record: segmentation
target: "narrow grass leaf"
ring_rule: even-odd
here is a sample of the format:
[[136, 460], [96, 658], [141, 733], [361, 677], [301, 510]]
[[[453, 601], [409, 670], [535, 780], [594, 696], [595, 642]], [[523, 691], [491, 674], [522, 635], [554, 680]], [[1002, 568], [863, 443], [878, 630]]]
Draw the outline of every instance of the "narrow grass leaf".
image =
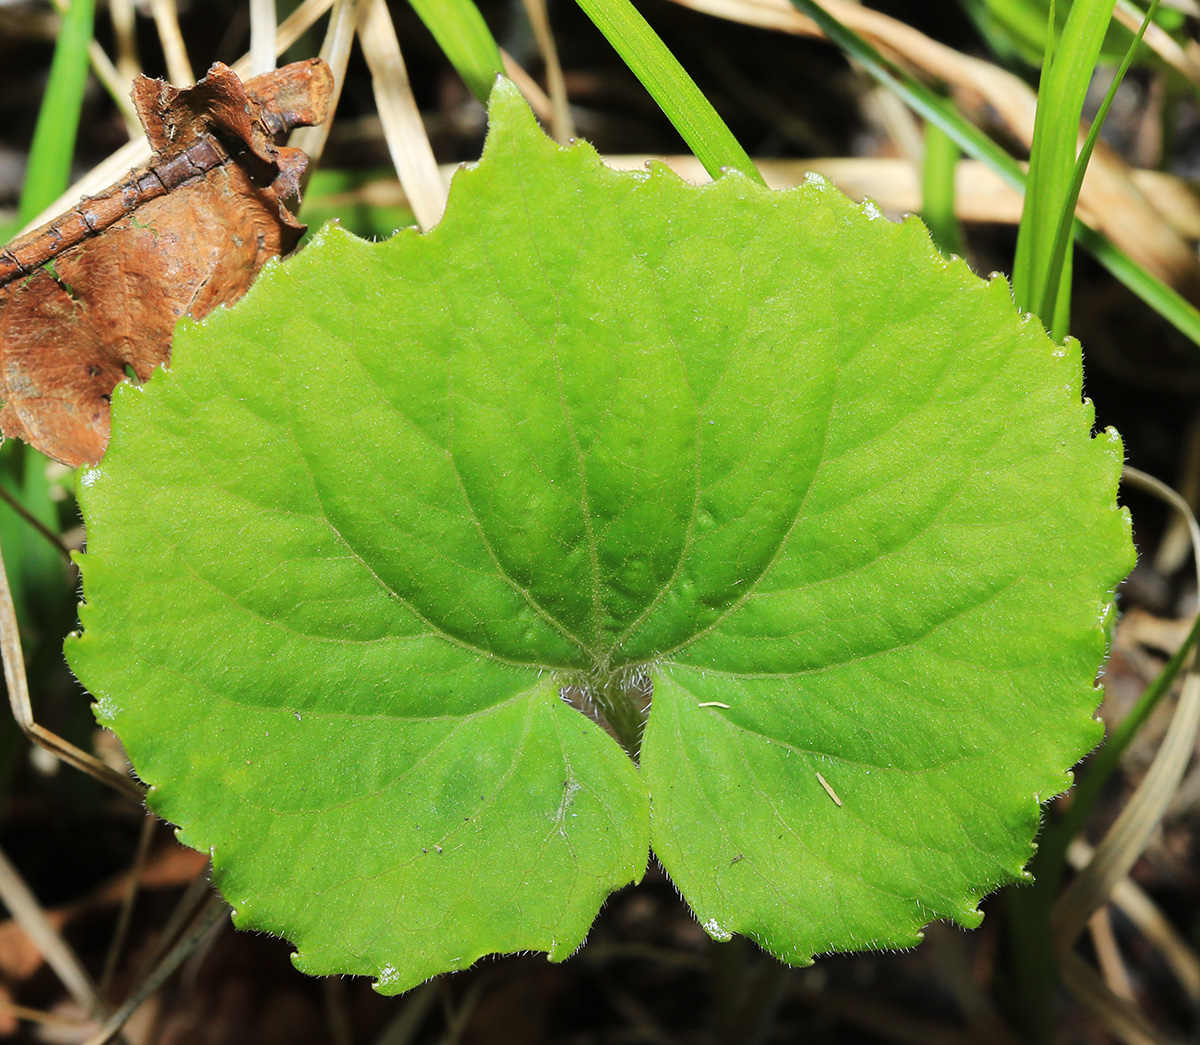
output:
[[1059, 38], [1047, 33], [1047, 57], [1041, 76], [1025, 202], [1012, 273], [1014, 294], [1019, 307], [1038, 313], [1049, 329], [1054, 329], [1061, 340], [1070, 286], [1065, 249], [1053, 277], [1057, 291], [1053, 299], [1046, 296], [1052, 278], [1051, 263], [1061, 213], [1068, 202], [1078, 149], [1079, 127], [1084, 100], [1111, 18], [1113, 0], [1075, 0]]
[[[872, 77], [892, 90], [926, 120], [935, 123], [959, 145], [967, 155], [986, 164], [1014, 188], [1025, 191], [1026, 175], [1014, 157], [967, 120], [950, 104], [913, 76], [889, 63], [879, 51], [857, 33], [829, 14], [813, 0], [790, 0], [795, 7], [814, 21], [829, 39], [857, 61]], [[1100, 234], [1076, 218], [1075, 233], [1078, 242], [1117, 279], [1200, 348], [1200, 311], [1181, 295]]]
[[443, 52], [478, 100], [486, 102], [497, 76], [504, 72], [500, 49], [473, 0], [410, 0], [411, 5], [434, 37]]
[[714, 180], [726, 168], [739, 171], [761, 184], [766, 184], [750, 159], [706, 98], [659, 37], [628, 0], [577, 0], [580, 6], [643, 84]]
[[[1036, 67], [1042, 63], [1051, 25], [1055, 36], [1061, 34], [1072, 5], [1070, 0], [1058, 0], [1053, 6], [1046, 0], [958, 0], [994, 52], [1005, 59], [1017, 59]], [[1108, 28], [1099, 57], [1100, 64], [1113, 67], [1119, 63], [1144, 16], [1144, 11], [1132, 0], [1118, 0], [1118, 11], [1135, 14], [1135, 18], [1121, 17]], [[1171, 34], [1180, 35], [1187, 16], [1182, 10], [1168, 10], [1172, 5], [1164, 5], [1156, 15], [1155, 41], [1147, 35], [1147, 48], [1136, 57], [1143, 62], [1150, 58], [1149, 49], [1160, 47], [1163, 41], [1173, 42]], [[1051, 5], [1056, 8], [1052, 20], [1048, 16]]]
[[[129, 94], [129, 83], [132, 78], [123, 78], [101, 45], [93, 38], [88, 45], [89, 58], [93, 72], [124, 118], [131, 137], [141, 133], [141, 127]], [[54, 6], [60, 15], [65, 15], [71, 7], [69, 0], [53, 0]]]
[[1068, 331], [1070, 288], [1070, 263], [1069, 250], [1074, 238], [1074, 214], [1088, 165], [1100, 133], [1119, 88], [1136, 55], [1142, 39], [1159, 5], [1159, 0], [1152, 0], [1148, 13], [1115, 75], [1075, 162], [1071, 180], [1061, 206], [1050, 255], [1040, 315], [1055, 315], [1053, 333], [1060, 340]]
[[955, 211], [956, 200], [955, 179], [958, 161], [961, 154], [959, 147], [936, 123], [928, 122], [925, 127], [922, 173], [922, 217], [929, 229], [936, 245], [945, 254], [962, 254], [964, 250], [961, 231]]
[[92, 39], [95, 7], [94, 0], [76, 0], [63, 18], [52, 61], [47, 89], [40, 109], [31, 147], [25, 182], [18, 208], [18, 221], [25, 223], [65, 190], [68, 184], [89, 65], [88, 45]]

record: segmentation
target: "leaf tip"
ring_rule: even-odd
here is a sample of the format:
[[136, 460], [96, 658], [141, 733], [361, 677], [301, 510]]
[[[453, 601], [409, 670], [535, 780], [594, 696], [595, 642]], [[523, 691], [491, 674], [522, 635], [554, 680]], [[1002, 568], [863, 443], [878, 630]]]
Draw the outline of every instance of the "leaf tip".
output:
[[402, 993], [414, 985], [406, 983], [399, 970], [392, 963], [386, 963], [378, 971], [372, 985], [372, 989], [382, 995], [388, 996]]
[[859, 210], [871, 221], [888, 220], [886, 216], [875, 201], [870, 197], [864, 197], [859, 204]]
[[[978, 908], [979, 897], [973, 897], [952, 915], [954, 922], [965, 929], [977, 929], [984, 920], [984, 913]], [[923, 940], [923, 932], [917, 935]], [[1020, 873], [1025, 874], [1023, 868]]]
[[733, 932], [719, 923], [715, 918], [708, 918], [700, 924], [705, 932], [714, 940], [718, 942], [729, 942], [733, 937]]
[[[95, 701], [92, 708], [94, 716], [97, 722], [103, 725], [107, 725], [116, 721], [122, 709], [109, 695], [101, 695]], [[83, 636], [76, 634], [79, 639]]]
[[511, 151], [531, 148], [533, 143], [555, 145], [542, 130], [535, 115], [517, 86], [509, 79], [499, 76], [488, 100], [488, 127], [480, 162], [484, 162], [500, 150]]

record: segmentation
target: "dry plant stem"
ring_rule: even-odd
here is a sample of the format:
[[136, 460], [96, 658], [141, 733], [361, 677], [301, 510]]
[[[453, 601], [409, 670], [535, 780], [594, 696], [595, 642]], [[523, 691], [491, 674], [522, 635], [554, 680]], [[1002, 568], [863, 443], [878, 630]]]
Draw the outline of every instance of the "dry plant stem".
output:
[[506, 50], [500, 49], [506, 75], [518, 88], [540, 120], [548, 124], [553, 118], [553, 103], [534, 78], [519, 65]]
[[202, 967], [214, 950], [221, 936], [227, 929], [231, 929], [231, 919], [230, 922], [217, 922], [199, 942], [181, 968], [177, 978], [178, 990], [185, 995], [194, 993], [198, 988]]
[[924, 152], [924, 139], [921, 127], [911, 110], [892, 92], [881, 86], [872, 87], [863, 102], [864, 111], [886, 134], [893, 144], [903, 162], [909, 163], [916, 172], [920, 170]]
[[363, 52], [371, 72], [376, 102], [390, 154], [420, 227], [427, 231], [440, 220], [446, 202], [446, 193], [412, 91], [393, 23], [384, 0], [363, 0], [359, 10], [358, 33]]
[[139, 887], [142, 872], [147, 862], [156, 818], [148, 813], [144, 816], [132, 867], [128, 875], [116, 926], [107, 952], [99, 987], [100, 997], [106, 997], [126, 940]]
[[135, 77], [142, 72], [137, 49], [136, 26], [136, 18], [133, 0], [109, 0], [109, 8], [117, 49], [116, 67], [127, 92]]
[[[145, 164], [150, 159], [151, 151], [146, 138], [139, 133], [138, 138], [127, 143], [95, 167], [28, 223], [21, 231], [22, 235], [44, 224], [69, 209], [84, 196], [97, 193], [120, 178], [132, 168]], [[281, 54], [289, 47], [331, 7], [335, 0], [305, 0], [278, 28], [276, 35], [276, 55]], [[244, 56], [231, 66], [241, 79], [249, 78], [250, 62], [248, 56]]]
[[35, 516], [8, 491], [0, 485], [0, 499], [6, 503], [32, 527], [48, 541], [64, 558], [67, 562], [71, 563], [71, 551], [58, 535], [51, 530]]
[[1112, 925], [1109, 906], [1103, 906], [1093, 913], [1088, 923], [1088, 927], [1097, 960], [1107, 987], [1116, 995], [1131, 1001], [1135, 998], [1131, 981], [1120, 952]]
[[559, 142], [565, 142], [574, 137], [575, 131], [572, 117], [570, 112], [565, 84], [555, 42], [551, 29], [545, 0], [523, 0], [525, 10], [533, 30], [537, 44], [545, 65], [546, 79], [552, 106], [551, 127], [553, 135]]
[[1071, 952], [1064, 955], [1060, 971], [1065, 985], [1101, 1022], [1106, 1030], [1124, 1045], [1180, 1045], [1172, 1039], [1164, 1036], [1152, 1025], [1136, 1006], [1111, 992], [1098, 975], [1077, 953]]
[[[1159, 825], [1177, 789], [1195, 745], [1196, 732], [1200, 725], [1200, 682], [1194, 651], [1173, 718], [1149, 771], [1080, 874], [1062, 894], [1051, 913], [1050, 928], [1064, 984], [1079, 1001], [1101, 1019], [1112, 1034], [1127, 1045], [1149, 1045], [1165, 1041], [1136, 1006], [1113, 992], [1072, 947], [1091, 915], [1113, 895]], [[1200, 580], [1200, 530], [1186, 502], [1177, 493], [1154, 478], [1127, 466], [1122, 478], [1166, 501], [1187, 518]]]
[[77, 1033], [72, 1035], [71, 1041], [78, 1036], [78, 1032], [86, 1025], [80, 1020], [34, 1009], [12, 1003], [0, 997], [0, 1012], [9, 1014], [20, 1020], [31, 1022], [50, 1027], [58, 1027], [67, 1028]]
[[0, 650], [11, 707], [16, 721], [31, 740], [63, 761], [92, 776], [141, 805], [144, 795], [143, 789], [137, 782], [36, 723], [30, 701], [17, 620], [3, 559], [0, 554]]
[[[1060, 897], [1051, 913], [1051, 930], [1059, 956], [1068, 953], [1093, 912], [1106, 903], [1114, 887], [1128, 873], [1160, 823], [1181, 780], [1193, 750], [1200, 721], [1200, 677], [1193, 657], [1185, 678], [1174, 716], [1149, 771], [1093, 855], [1093, 859]], [[1127, 466], [1122, 478], [1167, 502], [1187, 518], [1197, 560], [1197, 574], [1200, 581], [1200, 530], [1186, 502], [1178, 494], [1154, 478]]]
[[[1111, 899], [1160, 955], [1192, 1003], [1200, 1002], [1200, 958], [1185, 939], [1177, 931], [1154, 903], [1132, 879], [1125, 878], [1114, 887]], [[1093, 848], [1081, 838], [1075, 838], [1066, 853], [1072, 866], [1078, 869], [1086, 865], [1092, 856]]]
[[[1152, 22], [1147, 28], [1143, 41], [1145, 45], [1151, 48], [1165, 63], [1173, 68], [1194, 86], [1200, 87], [1200, 64], [1160, 26]], [[1144, 11], [1139, 10], [1131, 0], [1117, 0], [1113, 17], [1130, 31], [1136, 34], [1140, 27], [1145, 16]]]
[[191, 880], [162, 928], [154, 945], [143, 958], [137, 981], [144, 979], [170, 949], [186, 926], [192, 921], [204, 903], [214, 895], [211, 883], [211, 863], [207, 863], [202, 871]]
[[309, 158], [309, 164], [301, 180], [302, 190], [318, 165], [328, 138], [345, 80], [346, 70], [354, 38], [359, 0], [335, 0], [329, 23], [319, 55], [329, 66], [334, 78], [334, 87], [331, 95], [329, 116], [320, 124], [296, 130], [289, 140], [289, 145], [302, 150]]
[[[318, 20], [333, 6], [334, 0], [304, 0], [275, 30], [275, 54], [277, 58], [298, 40]], [[244, 79], [250, 75], [251, 59], [248, 53], [237, 60], [231, 67]]]
[[73, 950], [49, 920], [39, 902], [1, 849], [0, 852], [0, 899], [78, 1004], [91, 1014], [98, 1013], [99, 996], [95, 985]]
[[276, 18], [275, 0], [250, 0], [250, 54], [251, 76], [258, 75], [274, 70], [276, 62], [275, 48]]
[[178, 18], [178, 12], [175, 0], [150, 0], [150, 6], [164, 54], [170, 82], [177, 86], [183, 86], [193, 83], [195, 79], [180, 28]]
[[[1195, 410], [1189, 420], [1183, 443], [1183, 461], [1180, 468], [1177, 490], [1195, 512], [1200, 505], [1200, 410]], [[1183, 565], [1191, 549], [1191, 544], [1185, 519], [1177, 513], [1172, 516], [1155, 556], [1154, 566], [1156, 571], [1165, 574], [1170, 574]]]
[[144, 1001], [154, 994], [213, 928], [224, 918], [228, 917], [229, 909], [221, 897], [214, 892], [193, 923], [150, 974], [141, 979], [136, 989], [126, 1001], [106, 1022], [100, 1032], [88, 1039], [85, 1045], [105, 1045], [116, 1036], [129, 1018]]

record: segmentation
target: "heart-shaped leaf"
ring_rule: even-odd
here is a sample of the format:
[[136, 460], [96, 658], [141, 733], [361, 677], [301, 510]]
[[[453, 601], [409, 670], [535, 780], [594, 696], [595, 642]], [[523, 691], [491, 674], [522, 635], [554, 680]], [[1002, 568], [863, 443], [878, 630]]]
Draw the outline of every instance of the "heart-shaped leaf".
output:
[[[791, 192], [768, 192], [733, 174], [699, 189], [665, 171], [613, 173], [586, 144], [561, 149], [543, 136], [511, 85], [499, 85], [483, 161], [457, 175], [442, 225], [370, 245], [329, 227], [295, 261], [269, 269], [241, 306], [180, 330], [171, 371], [117, 395], [110, 456], [80, 480], [89, 533], [82, 634], [68, 656], [186, 843], [213, 852], [218, 882], [241, 925], [287, 935], [305, 971], [369, 973], [390, 993], [490, 952], [540, 948], [561, 959], [578, 946], [606, 894], [641, 875], [650, 845], [714, 938], [741, 931], [792, 963], [826, 950], [911, 944], [935, 917], [976, 924], [978, 897], [1023, 872], [1043, 800], [1069, 785], [1068, 769], [1097, 739], [1095, 679], [1113, 587], [1131, 563], [1127, 519], [1112, 503], [1122, 455], [1114, 433], [1092, 438], [1077, 346], [1059, 347], [1013, 309], [1007, 285], [942, 260], [915, 219], [896, 226], [817, 180]], [[638, 765], [586, 712], [593, 712], [637, 754], [647, 695], [652, 701]]]

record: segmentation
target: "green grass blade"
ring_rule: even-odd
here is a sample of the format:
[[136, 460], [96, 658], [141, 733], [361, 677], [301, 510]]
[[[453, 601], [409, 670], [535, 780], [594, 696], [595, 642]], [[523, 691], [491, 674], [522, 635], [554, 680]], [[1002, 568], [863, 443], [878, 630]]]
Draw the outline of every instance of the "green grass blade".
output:
[[95, 0], [75, 0], [63, 18], [52, 61], [48, 84], [39, 113], [30, 153], [25, 182], [18, 209], [18, 222], [23, 225], [65, 191], [68, 186], [84, 91], [89, 70], [88, 43], [92, 40]]
[[[985, 163], [1007, 183], [1020, 191], [1024, 191], [1026, 176], [1019, 163], [1006, 151], [958, 113], [953, 106], [908, 73], [894, 67], [870, 44], [830, 15], [813, 0], [791, 0], [794, 6], [818, 24], [829, 39], [858, 62], [872, 77], [892, 91], [924, 119], [937, 125], [971, 157]], [[1074, 222], [1076, 238], [1110, 273], [1200, 348], [1200, 311], [1176, 291], [1136, 262], [1100, 234], [1076, 218]]]
[[724, 168], [735, 169], [761, 183], [763, 179], [747, 155], [706, 98], [659, 37], [628, 0], [577, 0], [580, 7], [604, 35], [646, 88], [709, 174], [716, 179]]
[[[1130, 45], [1086, 137], [1085, 142], [1075, 163], [1070, 184], [1060, 212], [1049, 261], [1046, 285], [1043, 292], [1042, 307], [1047, 315], [1051, 309], [1055, 317], [1054, 333], [1060, 340], [1067, 333], [1069, 314], [1069, 251], [1073, 238], [1073, 217], [1088, 165], [1099, 135], [1120, 85], [1135, 57], [1145, 33], [1159, 7], [1159, 0], [1153, 0], [1141, 26]], [[1065, 290], [1060, 294], [1060, 285]], [[1064, 314], [1060, 322], [1060, 312]]]
[[485, 104], [497, 76], [503, 74], [504, 70], [500, 49], [473, 0], [410, 0], [411, 5], [435, 39], [441, 49], [477, 99]]
[[[1059, 340], [1065, 335], [1070, 281], [1064, 264], [1068, 250], [1063, 253], [1057, 272], [1052, 272], [1051, 262], [1061, 215], [1068, 202], [1078, 148], [1078, 130], [1087, 89], [1110, 23], [1114, 0], [1074, 0], [1057, 44], [1052, 30], [1047, 35], [1047, 52], [1039, 87], [1037, 112], [1031, 149], [1030, 170], [1012, 275], [1014, 295], [1019, 307], [1038, 313]], [[1050, 297], [1046, 290], [1052, 281], [1057, 291]], [[1054, 19], [1054, 8], [1051, 4], [1050, 19]]]
[[962, 254], [964, 249], [961, 231], [955, 212], [955, 177], [960, 151], [959, 147], [937, 124], [930, 122], [925, 125], [922, 177], [923, 204], [922, 217], [929, 229], [936, 245], [945, 254]]

